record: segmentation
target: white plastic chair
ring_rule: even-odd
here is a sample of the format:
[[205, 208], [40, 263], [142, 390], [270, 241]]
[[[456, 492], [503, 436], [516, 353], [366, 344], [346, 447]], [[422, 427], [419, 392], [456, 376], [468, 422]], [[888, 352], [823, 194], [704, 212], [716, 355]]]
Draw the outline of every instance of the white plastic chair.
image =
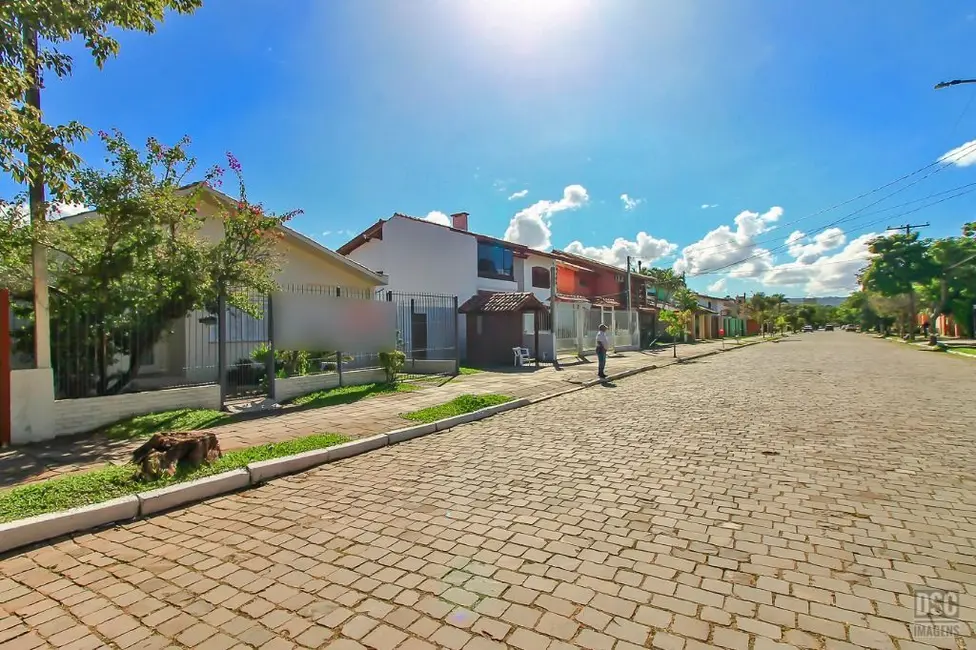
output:
[[524, 366], [528, 364], [530, 360], [528, 349], [523, 347], [513, 347], [514, 363], [515, 366]]

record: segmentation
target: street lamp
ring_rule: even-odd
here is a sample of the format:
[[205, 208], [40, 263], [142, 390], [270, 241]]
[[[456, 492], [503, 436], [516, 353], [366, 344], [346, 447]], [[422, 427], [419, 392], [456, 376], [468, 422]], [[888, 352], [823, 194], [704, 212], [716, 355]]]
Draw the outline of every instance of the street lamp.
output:
[[976, 79], [959, 79], [945, 82], [941, 82], [935, 85], [934, 89], [938, 90], [957, 85], [961, 84], [976, 83]]

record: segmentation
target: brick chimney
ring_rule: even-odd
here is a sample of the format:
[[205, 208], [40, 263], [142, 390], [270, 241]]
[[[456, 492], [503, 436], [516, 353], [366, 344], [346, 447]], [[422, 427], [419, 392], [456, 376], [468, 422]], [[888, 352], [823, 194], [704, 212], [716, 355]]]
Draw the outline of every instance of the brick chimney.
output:
[[468, 221], [469, 213], [465, 212], [460, 212], [451, 215], [451, 226], [455, 229], [464, 231], [468, 231]]

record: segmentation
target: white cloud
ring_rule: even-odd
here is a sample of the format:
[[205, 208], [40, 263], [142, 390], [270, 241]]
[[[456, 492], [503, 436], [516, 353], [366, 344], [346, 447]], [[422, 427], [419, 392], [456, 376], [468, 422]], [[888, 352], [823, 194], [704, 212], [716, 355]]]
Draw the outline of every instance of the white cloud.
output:
[[707, 203], [701, 205], [701, 209], [710, 209], [719, 207], [718, 204], [707, 204]]
[[620, 196], [620, 198], [623, 204], [625, 210], [630, 211], [634, 210], [637, 206], [644, 202], [644, 199], [638, 198], [633, 198], [625, 193]]
[[566, 252], [596, 260], [614, 266], [626, 268], [627, 256], [632, 257], [634, 261], [639, 260], [650, 263], [674, 253], [677, 249], [677, 245], [662, 239], [657, 239], [643, 231], [638, 233], [634, 241], [629, 241], [621, 237], [616, 238], [611, 246], [585, 246], [579, 241], [574, 241], [564, 248]]
[[846, 241], [846, 236], [842, 228], [832, 227], [814, 236], [811, 241], [802, 231], [794, 231], [786, 240], [789, 252], [799, 264], [809, 264], [821, 257], [827, 252], [843, 245]]
[[332, 233], [332, 231], [326, 230], [327, 231], [323, 231], [322, 236], [330, 236]]
[[[879, 234], [869, 233], [851, 240], [844, 248], [833, 255], [820, 255], [808, 263], [801, 261], [806, 254], [806, 250], [800, 250], [801, 255], [796, 255], [791, 246], [791, 252], [797, 259], [791, 262], [772, 266], [759, 278], [763, 284], [771, 286], [802, 286], [807, 295], [817, 295], [847, 293], [857, 288], [856, 274], [865, 266], [870, 256], [868, 245]], [[846, 237], [841, 231], [840, 241], [830, 248], [842, 245]], [[794, 240], [794, 247], [796, 243], [795, 232], [787, 241]], [[834, 233], [832, 241], [837, 242], [839, 237]], [[825, 231], [822, 235], [831, 231]]]
[[526, 189], [525, 189], [515, 192], [508, 197], [508, 200], [513, 200], [523, 198], [530, 192]]
[[684, 248], [680, 257], [675, 263], [673, 268], [677, 272], [692, 275], [709, 272], [748, 258], [753, 258], [732, 268], [727, 275], [738, 278], [756, 278], [773, 265], [772, 256], [768, 250], [758, 247], [755, 242], [755, 236], [770, 230], [783, 213], [782, 207], [774, 206], [762, 214], [745, 210], [734, 218], [735, 230], [727, 225], [719, 226], [708, 233], [700, 240]]
[[450, 218], [445, 213], [438, 211], [431, 211], [424, 218], [425, 220], [442, 225], [449, 226], [451, 225]]
[[976, 140], [972, 140], [964, 144], [949, 151], [939, 158], [937, 162], [943, 162], [955, 165], [961, 167], [965, 167], [976, 164]]
[[549, 248], [551, 244], [551, 232], [550, 228], [552, 216], [561, 211], [577, 209], [588, 203], [589, 197], [587, 191], [582, 185], [576, 184], [564, 187], [563, 196], [559, 201], [541, 200], [522, 210], [514, 215], [504, 235], [504, 239], [540, 250]]
[[715, 294], [722, 294], [727, 293], [727, 278], [721, 278], [713, 283], [707, 286], [707, 292]]

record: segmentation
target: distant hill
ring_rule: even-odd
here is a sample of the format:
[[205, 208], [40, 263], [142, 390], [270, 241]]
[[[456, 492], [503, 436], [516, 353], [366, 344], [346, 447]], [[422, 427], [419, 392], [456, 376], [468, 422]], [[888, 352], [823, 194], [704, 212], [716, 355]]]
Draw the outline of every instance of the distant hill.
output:
[[846, 299], [846, 297], [830, 296], [825, 297], [788, 298], [789, 303], [797, 304], [810, 303], [836, 307], [841, 305]]

